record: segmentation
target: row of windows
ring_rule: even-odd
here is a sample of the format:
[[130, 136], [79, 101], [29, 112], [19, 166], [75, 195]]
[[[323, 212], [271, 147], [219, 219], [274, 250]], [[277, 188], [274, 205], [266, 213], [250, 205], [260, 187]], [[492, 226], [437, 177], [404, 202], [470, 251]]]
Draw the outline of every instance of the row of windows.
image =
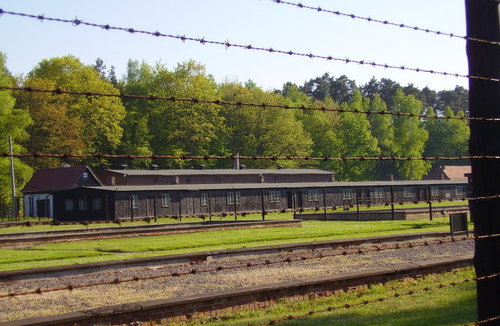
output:
[[[93, 198], [91, 202], [91, 209], [95, 211], [98, 211], [102, 209], [102, 199], [100, 198]], [[87, 201], [82, 198], [77, 200], [77, 210], [82, 211], [88, 210], [87, 209]], [[65, 202], [65, 210], [67, 211], [71, 211], [75, 210], [74, 200], [72, 199], [66, 199]]]
[[[240, 205], [241, 196], [240, 192], [227, 192], [227, 205], [234, 205], [235, 200], [234, 199], [236, 195], [236, 204]], [[281, 203], [281, 191], [269, 191], [269, 203]], [[319, 190], [308, 190], [307, 197], [307, 201], [311, 202], [315, 202], [319, 201]], [[354, 193], [353, 189], [342, 189], [342, 193], [341, 196], [343, 200], [348, 200], [352, 199]], [[161, 199], [161, 203], [162, 207], [166, 208], [170, 207], [171, 199], [169, 194], [162, 194]], [[383, 188], [374, 188], [374, 198], [379, 199], [383, 199], [385, 194]], [[94, 198], [92, 202], [92, 210], [100, 210], [102, 206], [101, 202], [101, 198]], [[409, 198], [414, 196], [413, 188], [409, 187], [405, 187], [403, 190], [403, 197]], [[208, 193], [201, 193], [201, 206], [207, 206], [209, 202], [209, 197]], [[131, 195], [131, 208], [138, 208], [138, 195]], [[66, 210], [70, 211], [74, 209], [73, 204], [73, 200], [66, 200]], [[455, 196], [463, 196], [463, 190], [462, 186], [457, 186], [455, 189]], [[439, 187], [431, 187], [431, 196], [435, 197], [439, 195]], [[78, 210], [85, 210], [85, 199], [80, 199], [78, 202]]]

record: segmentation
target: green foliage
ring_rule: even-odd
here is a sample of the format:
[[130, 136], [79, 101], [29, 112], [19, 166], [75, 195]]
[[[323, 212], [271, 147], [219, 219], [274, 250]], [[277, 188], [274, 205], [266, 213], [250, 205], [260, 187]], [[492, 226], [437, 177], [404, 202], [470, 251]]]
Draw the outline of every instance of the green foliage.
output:
[[[122, 147], [123, 152], [132, 150], [132, 154], [151, 153], [170, 155], [205, 155], [217, 153], [223, 150], [213, 145], [217, 142], [218, 128], [223, 127], [223, 120], [219, 114], [219, 107], [211, 104], [158, 101], [151, 101], [147, 103], [143, 101], [131, 100], [125, 102], [127, 110], [127, 117], [125, 121], [125, 132]], [[206, 74], [203, 66], [191, 61], [178, 65], [175, 70], [170, 71], [163, 65], [150, 66], [144, 63], [140, 64], [135, 61], [130, 61], [126, 78], [122, 84], [123, 91], [131, 94], [165, 96], [171, 96], [183, 98], [198, 98], [208, 100], [216, 100], [216, 84], [212, 78]], [[198, 164], [194, 162], [188, 162], [184, 160], [164, 162], [164, 165], [172, 167], [183, 167]]]
[[[65, 149], [76, 152], [93, 153], [113, 153], [119, 146], [123, 131], [121, 123], [125, 115], [125, 111], [120, 99], [110, 97], [88, 96], [81, 96], [38, 94], [25, 94], [22, 99], [22, 105], [40, 117], [44, 116], [44, 123], [36, 123], [30, 131], [32, 135], [37, 135], [37, 140], [27, 144], [30, 151], [53, 150], [53, 151]], [[25, 84], [46, 87], [54, 87], [72, 91], [87, 92], [96, 92], [118, 94], [118, 90], [109, 82], [102, 79], [97, 71], [91, 66], [84, 65], [76, 58], [72, 56], [66, 56], [41, 61], [29, 74]], [[44, 138], [49, 138], [49, 143], [45, 144]], [[65, 131], [61, 126], [67, 127]]]
[[[27, 139], [29, 134], [25, 130], [32, 122], [27, 110], [14, 109], [15, 100], [10, 91], [6, 90], [0, 90], [0, 152], [5, 153], [9, 153], [9, 144], [8, 137], [12, 136], [14, 146], [14, 152], [19, 153], [24, 150], [18, 143]], [[0, 158], [0, 197], [5, 198], [7, 203], [11, 203], [10, 188], [11, 190], [10, 171], [10, 158]], [[20, 189], [24, 186], [31, 177], [33, 172], [32, 168], [15, 158], [14, 164], [16, 179], [16, 186]], [[8, 74], [5, 64], [5, 57], [3, 53], [0, 53], [0, 85], [5, 86], [13, 86], [14, 82], [12, 77]]]
[[[380, 150], [377, 146], [377, 140], [371, 133], [369, 120], [365, 114], [347, 113], [341, 113], [338, 127], [336, 129], [336, 135], [337, 139], [336, 144], [339, 157], [375, 156], [379, 154]], [[376, 162], [371, 161], [353, 160], [355, 161], [338, 162], [332, 163], [336, 168], [339, 174], [339, 179], [344, 181], [363, 180], [367, 180], [373, 178]], [[356, 90], [353, 95], [349, 105], [345, 103], [340, 106], [346, 109], [357, 110], [366, 110], [369, 100], [362, 97], [360, 91]]]
[[[360, 88], [346, 76], [335, 78], [327, 74], [307, 81], [301, 86], [287, 82], [281, 90], [265, 91], [250, 80], [243, 84], [236, 82], [216, 83], [201, 64], [191, 61], [179, 64], [172, 70], [161, 64], [151, 65], [130, 60], [123, 80], [117, 80], [113, 66], [109, 70], [99, 57], [93, 65], [84, 65], [73, 55], [41, 61], [24, 80], [24, 86], [47, 89], [59, 88], [79, 92], [123, 93], [127, 94], [252, 103], [267, 103], [272, 106], [250, 107], [241, 105], [231, 106], [181, 101], [160, 101], [60, 94], [16, 92], [16, 101], [7, 90], [0, 92], [0, 144], [5, 151], [5, 135], [13, 134], [18, 151], [20, 141], [31, 152], [83, 154], [88, 153], [114, 153], [138, 155], [205, 155], [292, 156], [337, 157], [368, 156], [418, 156], [427, 155], [462, 155], [467, 153], [468, 129], [466, 121], [410, 118], [387, 115], [370, 115], [275, 108], [271, 105], [310, 106], [361, 110], [388, 111], [421, 114], [423, 102], [428, 113], [465, 115], [463, 108], [466, 104], [467, 90], [457, 86], [454, 90], [436, 92], [428, 88], [420, 89], [410, 84], [402, 88], [397, 82], [384, 78], [379, 81], [374, 78]], [[389, 174], [402, 179], [419, 179], [429, 170], [429, 163], [421, 161], [348, 161], [250, 160], [242, 163], [250, 168], [303, 167], [317, 167], [339, 173], [340, 180], [356, 180], [387, 179]], [[148, 168], [154, 163], [163, 168], [192, 168], [202, 164], [212, 167], [230, 168], [233, 162], [218, 160], [156, 160], [146, 159], [125, 161], [115, 160], [87, 160], [70, 162], [116, 167], [125, 162], [132, 168]], [[59, 159], [27, 160], [33, 168], [60, 166]], [[2, 71], [0, 83], [12, 85], [13, 79]], [[3, 55], [0, 61], [5, 72]], [[28, 113], [36, 122], [32, 125]]]
[[[394, 125], [395, 141], [395, 155], [402, 157], [418, 157], [423, 155], [425, 146], [428, 139], [428, 131], [424, 129], [422, 123], [418, 117], [394, 117], [393, 121]], [[415, 180], [421, 179], [430, 169], [430, 163], [422, 160], [414, 160], [410, 161], [400, 161], [396, 162], [399, 177], [404, 179]], [[398, 89], [393, 100], [393, 110], [396, 112], [418, 114], [422, 114], [422, 107], [421, 102], [411, 95], [405, 95], [401, 89]]]
[[[245, 155], [272, 156], [302, 156], [309, 155], [312, 142], [310, 135], [305, 132], [302, 123], [296, 119], [294, 112], [279, 108], [255, 108], [240, 106], [227, 106], [222, 109], [221, 113], [225, 121], [225, 136], [229, 152]], [[226, 83], [219, 86], [220, 95], [223, 101], [277, 104], [288, 104], [283, 95], [266, 92], [254, 85], [250, 84], [245, 87], [236, 83]], [[253, 161], [245, 162], [248, 167], [258, 167], [262, 168], [275, 167], [277, 163], [287, 167], [296, 167], [299, 162], [291, 161], [276, 162], [268, 161]]]
[[[467, 121], [465, 120], [449, 119], [429, 119], [426, 126], [429, 133], [429, 140], [426, 145], [425, 151], [425, 155], [430, 156], [450, 156], [467, 155], [468, 151], [468, 144], [470, 133]], [[451, 117], [455, 116], [462, 117], [464, 116], [464, 112], [460, 111], [455, 115], [450, 107], [445, 107], [444, 114]], [[428, 111], [428, 115], [434, 115], [434, 111], [430, 108]], [[440, 165], [444, 163], [440, 161], [436, 161], [433, 165]], [[450, 164], [450, 161], [445, 164]]]

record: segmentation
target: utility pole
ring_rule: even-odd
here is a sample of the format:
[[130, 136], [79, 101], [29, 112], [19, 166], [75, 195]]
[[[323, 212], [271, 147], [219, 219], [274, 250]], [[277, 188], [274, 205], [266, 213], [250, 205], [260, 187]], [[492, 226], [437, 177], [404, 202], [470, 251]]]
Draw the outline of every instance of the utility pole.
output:
[[[466, 0], [467, 39], [467, 49], [469, 72], [469, 76], [478, 76], [485, 79], [469, 78], [469, 105], [471, 117], [500, 117], [500, 82], [487, 79], [490, 78], [500, 78], [500, 45], [475, 41], [470, 38], [500, 42], [499, 0]], [[498, 274], [500, 270], [500, 225], [500, 198], [470, 201], [471, 214], [475, 224], [475, 249], [474, 264], [477, 278], [497, 275], [496, 277], [484, 278], [477, 281], [477, 289], [478, 321], [482, 321], [482, 325], [498, 325], [500, 316], [500, 278]], [[500, 194], [500, 159], [476, 159], [471, 161], [472, 171], [472, 197], [496, 195]], [[480, 121], [470, 121], [470, 128], [471, 132], [469, 145], [470, 155], [500, 155], [500, 125], [494, 122]]]
[[12, 217], [17, 220], [17, 206], [16, 195], [15, 174], [14, 166], [13, 149], [12, 136], [9, 136], [9, 143], [10, 163], [11, 187], [12, 210]]

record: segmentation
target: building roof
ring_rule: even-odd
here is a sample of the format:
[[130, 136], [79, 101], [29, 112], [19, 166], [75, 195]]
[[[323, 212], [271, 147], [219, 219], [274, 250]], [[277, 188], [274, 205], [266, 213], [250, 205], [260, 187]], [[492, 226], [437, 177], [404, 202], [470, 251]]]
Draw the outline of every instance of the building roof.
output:
[[84, 171], [88, 171], [93, 175], [92, 171], [86, 166], [77, 166], [75, 167], [47, 168], [36, 171], [32, 178], [22, 190], [24, 193], [35, 192], [46, 192], [64, 190], [75, 188], [79, 186], [78, 182]]
[[471, 166], [440, 166], [432, 169], [423, 179], [428, 180], [467, 180], [466, 174], [471, 174]]
[[309, 174], [332, 175], [334, 172], [317, 169], [242, 169], [238, 170], [234, 169], [193, 169], [149, 170], [132, 170], [125, 169], [123, 170], [108, 170], [106, 171], [124, 175], [138, 175], [142, 176], [146, 175], [151, 176], [151, 175], [158, 176], [170, 176], [193, 175], [249, 175], [272, 174], [286, 175], [295, 174], [293, 175], [302, 174]]
[[440, 180], [430, 180], [428, 181], [385, 181], [363, 182], [327, 182], [305, 183], [251, 183], [229, 184], [186, 184], [164, 185], [141, 185], [99, 186], [95, 187], [91, 186], [85, 188], [99, 190], [123, 192], [132, 191], [193, 191], [216, 190], [251, 189], [270, 189], [287, 188], [291, 189], [308, 188], [343, 187], [348, 187], [352, 188], [359, 187], [409, 186], [419, 185], [426, 186], [446, 184], [457, 185], [464, 185], [468, 182], [448, 180], [444, 181]]

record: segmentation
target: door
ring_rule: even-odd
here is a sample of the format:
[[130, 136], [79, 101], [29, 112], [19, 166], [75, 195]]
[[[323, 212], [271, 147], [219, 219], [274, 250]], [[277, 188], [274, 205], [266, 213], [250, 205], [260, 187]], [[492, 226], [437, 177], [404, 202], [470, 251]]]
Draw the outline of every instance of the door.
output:
[[49, 217], [49, 200], [47, 199], [43, 199], [45, 200], [37, 200], [37, 212], [36, 217]]
[[146, 213], [147, 217], [154, 217], [155, 213], [155, 206], [154, 208], [155, 202], [154, 196], [153, 194], [149, 194], [147, 195], [146, 204]]
[[288, 191], [287, 194], [287, 208], [289, 209], [293, 209], [293, 191]]

